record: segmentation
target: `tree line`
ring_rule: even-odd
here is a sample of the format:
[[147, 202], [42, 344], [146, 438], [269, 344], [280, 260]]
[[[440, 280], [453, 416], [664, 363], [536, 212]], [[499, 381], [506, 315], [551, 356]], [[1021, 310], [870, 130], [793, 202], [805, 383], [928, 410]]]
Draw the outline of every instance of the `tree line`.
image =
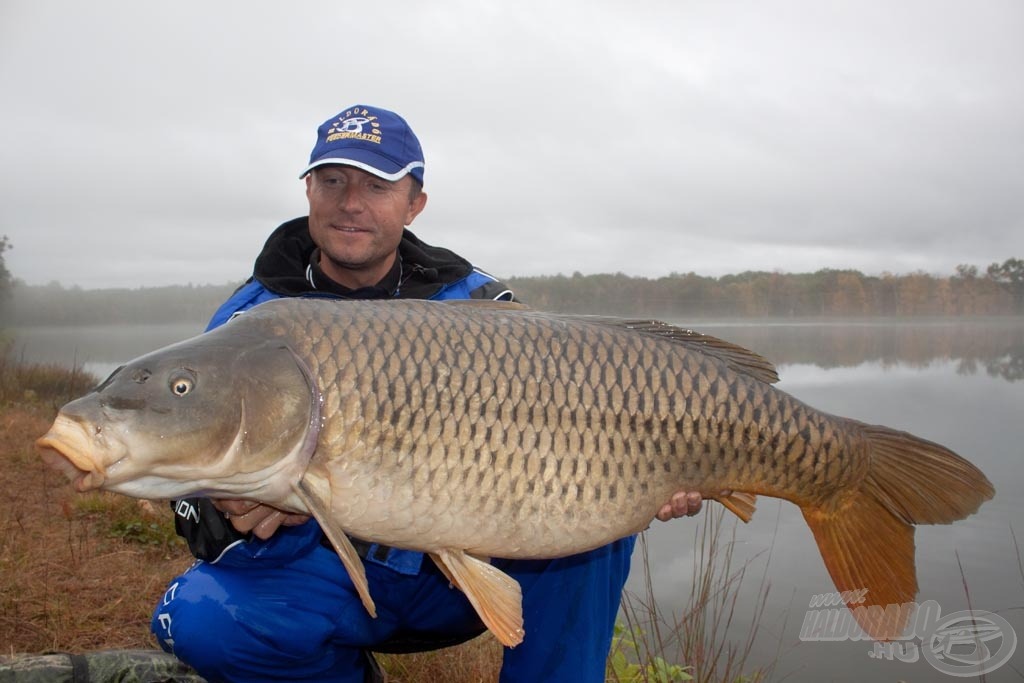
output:
[[790, 273], [754, 271], [714, 278], [690, 272], [651, 279], [616, 274], [552, 276], [509, 279], [519, 298], [540, 309], [570, 312], [585, 312], [624, 316], [681, 317], [777, 317], [782, 318], [888, 316], [986, 316], [1024, 313], [1024, 260], [1012, 258], [1000, 264], [993, 263], [981, 274], [976, 266], [960, 265], [952, 276], [944, 277], [925, 273], [868, 275], [855, 270], [823, 269], [813, 273]]
[[15, 281], [8, 295], [0, 304], [0, 328], [7, 326], [117, 324], [152, 324], [186, 322], [206, 322], [223, 301], [227, 299], [239, 284], [167, 286], [161, 287], [95, 289], [67, 288], [56, 282], [41, 286], [29, 285]]
[[[1024, 260], [1011, 258], [1001, 264], [993, 263], [982, 273], [976, 266], [962, 265], [948, 278], [925, 273], [866, 275], [858, 271], [825, 269], [812, 273], [751, 272], [715, 277], [687, 273], [655, 278], [632, 277], [623, 274], [567, 275], [504, 278], [522, 300], [536, 309], [561, 312], [678, 319], [737, 317], [803, 318], [902, 316], [991, 316], [1024, 314]], [[9, 277], [1, 257], [10, 244], [2, 237], [0, 249], [0, 326], [15, 325], [204, 322], [240, 283], [120, 289], [84, 289], [59, 285], [30, 286]]]

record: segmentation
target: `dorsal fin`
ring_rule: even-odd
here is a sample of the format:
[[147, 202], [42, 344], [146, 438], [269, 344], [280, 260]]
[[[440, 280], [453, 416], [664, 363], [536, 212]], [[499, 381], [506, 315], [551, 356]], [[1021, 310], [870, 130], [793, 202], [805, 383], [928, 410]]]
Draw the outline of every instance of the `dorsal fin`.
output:
[[587, 317], [592, 320], [667, 340], [687, 347], [693, 350], [719, 359], [732, 369], [764, 382], [771, 384], [779, 381], [777, 370], [771, 362], [762, 356], [745, 348], [719, 338], [657, 320], [635, 320], [604, 317]]
[[733, 370], [770, 384], [778, 382], [779, 377], [773, 364], [762, 356], [745, 348], [719, 338], [656, 320], [643, 320], [603, 316], [563, 314], [539, 311], [519, 302], [484, 300], [443, 300], [445, 304], [462, 307], [517, 312], [553, 319], [575, 320], [612, 326], [655, 337], [683, 345], [695, 351], [714, 357], [723, 362]]

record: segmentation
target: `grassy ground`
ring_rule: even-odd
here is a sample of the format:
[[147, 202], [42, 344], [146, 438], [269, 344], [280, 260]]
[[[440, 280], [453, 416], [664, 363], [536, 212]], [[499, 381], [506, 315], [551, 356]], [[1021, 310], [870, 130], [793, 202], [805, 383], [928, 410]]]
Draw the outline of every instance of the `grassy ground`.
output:
[[73, 493], [63, 477], [43, 465], [31, 444], [48, 429], [58, 405], [70, 396], [78, 395], [94, 384], [96, 379], [45, 366], [12, 366], [0, 365], [0, 488], [6, 497], [0, 508], [0, 643], [4, 654], [53, 650], [77, 652], [105, 648], [153, 647], [147, 634], [150, 610], [170, 578], [188, 565], [187, 551], [175, 541], [170, 509], [109, 494], [81, 496]]
[[[56, 367], [19, 365], [6, 362], [0, 349], [0, 489], [5, 495], [0, 510], [0, 655], [56, 651], [80, 653], [108, 649], [158, 648], [149, 631], [150, 614], [169, 581], [192, 562], [184, 542], [174, 534], [172, 513], [166, 504], [137, 501], [113, 494], [76, 494], [61, 475], [42, 464], [32, 445], [47, 430], [61, 404], [88, 391], [98, 379]], [[743, 676], [745, 652], [720, 651], [722, 619], [732, 619], [736, 574], [728, 569], [728, 557], [715, 557], [718, 518], [706, 514], [702, 542], [709, 553], [695, 570], [695, 590], [687, 619], [668, 624], [645, 595], [627, 602], [609, 660], [608, 680], [626, 683], [671, 683], [688, 680], [759, 681], [761, 673]], [[432, 653], [379, 657], [392, 683], [442, 680], [458, 683], [497, 680], [503, 649], [488, 633], [464, 645]], [[685, 667], [671, 662], [680, 653], [694, 665]]]

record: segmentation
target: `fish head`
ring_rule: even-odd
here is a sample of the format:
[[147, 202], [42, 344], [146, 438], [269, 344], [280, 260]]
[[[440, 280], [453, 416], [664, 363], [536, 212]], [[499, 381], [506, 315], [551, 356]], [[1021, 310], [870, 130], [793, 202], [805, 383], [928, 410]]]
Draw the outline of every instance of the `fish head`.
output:
[[319, 393], [307, 367], [283, 340], [242, 334], [224, 334], [217, 330], [143, 356], [119, 368], [92, 392], [62, 407], [48, 433], [35, 442], [43, 460], [66, 474], [79, 492], [101, 488], [137, 497], [158, 499], [202, 495], [249, 498], [271, 502], [289, 493], [291, 482], [299, 479], [315, 449], [319, 418]]

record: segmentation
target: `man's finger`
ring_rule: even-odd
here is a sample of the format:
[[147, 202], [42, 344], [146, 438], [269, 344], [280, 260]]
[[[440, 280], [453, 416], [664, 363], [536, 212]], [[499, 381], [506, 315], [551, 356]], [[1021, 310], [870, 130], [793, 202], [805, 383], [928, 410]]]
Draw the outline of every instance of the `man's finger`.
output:
[[669, 521], [674, 518], [673, 515], [673, 506], [669, 503], [662, 506], [656, 514], [656, 518], [661, 521], [665, 522]]
[[215, 508], [229, 516], [234, 515], [244, 515], [256, 507], [261, 504], [254, 501], [237, 499], [216, 499], [212, 501]]
[[270, 508], [265, 508], [270, 512], [260, 520], [252, 529], [253, 534], [259, 538], [265, 540], [271, 537], [281, 525], [286, 515], [284, 512]]
[[286, 514], [282, 522], [281, 526], [298, 526], [304, 524], [312, 518], [308, 515], [298, 514]]
[[692, 516], [698, 513], [702, 507], [702, 495], [698, 492], [689, 492], [685, 497], [685, 503], [680, 506], [680, 515]]
[[277, 512], [274, 508], [258, 504], [256, 506], [242, 513], [226, 513], [230, 522], [235, 529], [242, 533], [248, 533], [253, 530], [262, 523], [268, 517]]
[[698, 492], [677, 491], [670, 499], [670, 501], [661, 507], [655, 517], [661, 521], [666, 521], [685, 516], [691, 516], [697, 514], [700, 510], [702, 506], [702, 495]]

